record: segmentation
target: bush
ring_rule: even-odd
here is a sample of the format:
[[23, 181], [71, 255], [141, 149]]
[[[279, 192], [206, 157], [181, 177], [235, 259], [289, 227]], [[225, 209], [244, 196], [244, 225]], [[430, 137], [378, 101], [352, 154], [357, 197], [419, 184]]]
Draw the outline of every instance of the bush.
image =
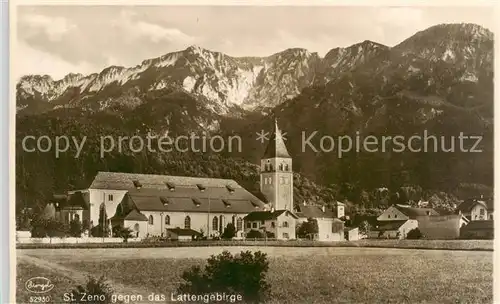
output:
[[70, 222], [70, 227], [69, 232], [70, 236], [75, 237], [81, 237], [81, 235], [83, 231], [82, 225], [79, 219], [75, 218]]
[[419, 239], [423, 238], [423, 235], [419, 229], [420, 228], [416, 228], [409, 231], [406, 237], [408, 239]]
[[233, 223], [228, 223], [221, 237], [224, 239], [231, 239], [235, 237], [236, 235], [236, 231], [235, 227]]
[[123, 242], [127, 242], [129, 238], [132, 238], [133, 236], [132, 230], [129, 228], [124, 227], [120, 226], [117, 226], [113, 227], [113, 234], [115, 237], [119, 237], [123, 239], [125, 241]]
[[57, 220], [53, 219], [47, 219], [39, 217], [32, 222], [32, 226], [31, 235], [33, 237], [39, 238], [48, 237], [65, 237], [68, 233], [68, 227], [61, 222]]
[[250, 230], [246, 235], [246, 238], [259, 238], [257, 239], [265, 238], [265, 235], [259, 231], [257, 230], [252, 230], [254, 229]]
[[212, 255], [208, 260], [203, 272], [199, 266], [194, 266], [189, 270], [184, 272], [182, 276], [185, 282], [180, 285], [177, 293], [199, 294], [216, 293], [237, 294], [242, 296], [245, 303], [261, 303], [268, 295], [270, 287], [265, 278], [269, 265], [267, 255], [259, 251], [253, 253], [249, 251], [242, 252], [238, 255], [233, 256], [227, 250], [216, 256]]
[[[75, 288], [72, 292], [72, 298], [75, 299], [72, 303], [113, 303], [111, 298], [113, 291], [109, 284], [105, 282], [104, 276], [102, 276], [98, 279], [93, 277], [89, 277], [85, 286], [80, 285]], [[85, 295], [93, 297], [91, 301], [86, 300], [82, 302], [82, 296], [86, 296]]]

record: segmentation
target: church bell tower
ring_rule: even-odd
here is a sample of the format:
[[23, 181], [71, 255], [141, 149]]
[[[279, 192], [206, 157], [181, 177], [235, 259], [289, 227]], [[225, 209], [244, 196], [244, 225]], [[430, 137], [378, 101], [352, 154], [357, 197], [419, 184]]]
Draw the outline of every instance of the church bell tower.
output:
[[288, 210], [293, 212], [293, 182], [292, 159], [288, 152], [281, 132], [278, 127], [277, 121], [275, 119], [275, 129], [263, 156], [261, 160], [260, 187], [261, 193], [265, 196], [272, 208], [276, 210]]

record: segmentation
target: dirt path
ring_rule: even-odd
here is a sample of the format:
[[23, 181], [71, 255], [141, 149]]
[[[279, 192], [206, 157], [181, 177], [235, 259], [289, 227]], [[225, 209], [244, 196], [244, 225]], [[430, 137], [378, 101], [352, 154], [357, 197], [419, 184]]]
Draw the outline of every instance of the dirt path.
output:
[[[52, 271], [58, 272], [60, 274], [70, 278], [79, 284], [85, 284], [90, 274], [83, 271], [77, 270], [49, 261], [35, 257], [23, 254], [18, 255], [18, 257], [21, 261]], [[106, 278], [107, 284], [108, 282], [113, 289], [115, 295], [141, 295], [145, 298], [153, 292], [134, 286], [125, 285], [110, 279]]]

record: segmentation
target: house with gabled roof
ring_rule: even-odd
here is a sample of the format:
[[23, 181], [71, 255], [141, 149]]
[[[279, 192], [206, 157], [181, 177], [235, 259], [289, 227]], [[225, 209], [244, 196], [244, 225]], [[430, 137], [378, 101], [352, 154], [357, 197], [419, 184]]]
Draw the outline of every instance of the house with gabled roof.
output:
[[464, 201], [458, 205], [457, 209], [457, 213], [464, 215], [467, 219], [471, 221], [484, 220], [493, 220], [494, 208], [494, 202], [493, 198], [485, 198], [481, 196], [480, 198], [470, 198]]
[[301, 203], [303, 204], [297, 206], [296, 211], [298, 218], [298, 224], [300, 225], [310, 220], [316, 220], [318, 227], [318, 232], [313, 237], [314, 240], [323, 241], [339, 241], [344, 240], [344, 222], [339, 219], [345, 217], [345, 207], [343, 203], [339, 202], [335, 202], [332, 209], [323, 205], [309, 204], [306, 202]]
[[440, 216], [438, 212], [431, 208], [418, 208], [407, 205], [399, 204], [395, 204], [384, 211], [377, 219], [378, 224], [368, 237], [375, 238], [398, 238], [402, 239], [406, 238], [408, 232], [418, 227], [420, 217]]
[[[68, 202], [73, 201], [73, 197], [80, 197], [79, 201], [83, 200], [82, 207], [66, 205], [63, 209], [67, 212], [74, 208], [82, 219], [89, 222], [90, 228], [100, 225], [130, 227], [138, 237], [153, 236], [164, 236], [173, 229], [190, 229], [209, 237], [216, 237], [222, 234], [228, 223], [234, 223], [239, 239], [245, 235], [244, 217], [254, 212], [269, 212], [275, 210], [280, 213], [275, 220], [282, 216], [296, 218], [293, 212], [293, 181], [292, 160], [286, 148], [284, 138], [275, 121], [275, 129], [260, 164], [260, 192], [262, 199], [251, 193], [233, 180], [228, 179], [114, 172], [99, 172], [87, 189], [66, 194]], [[282, 238], [295, 239], [295, 223], [289, 222], [288, 232], [275, 230]], [[107, 223], [98, 223], [105, 220], [100, 218], [101, 210], [105, 211]]]
[[282, 209], [283, 210], [259, 211], [250, 212], [244, 219], [245, 223], [245, 233], [248, 235], [252, 230], [257, 231], [263, 236], [267, 236], [271, 238], [275, 238], [281, 240], [292, 240], [296, 238], [296, 222], [298, 218], [294, 213], [288, 210]]

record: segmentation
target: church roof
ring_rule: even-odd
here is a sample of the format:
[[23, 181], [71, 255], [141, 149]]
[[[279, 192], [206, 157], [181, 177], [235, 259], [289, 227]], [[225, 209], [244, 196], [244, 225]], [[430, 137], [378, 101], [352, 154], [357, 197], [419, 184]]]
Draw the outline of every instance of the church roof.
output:
[[89, 187], [91, 189], [102, 189], [127, 190], [139, 188], [144, 189], [169, 189], [179, 187], [197, 188], [198, 184], [208, 188], [213, 187], [226, 187], [228, 186], [236, 189], [243, 188], [235, 181], [230, 179], [226, 179], [199, 177], [175, 176], [151, 174], [123, 173], [119, 172], [105, 172], [99, 171]]
[[123, 199], [121, 203], [126, 209], [136, 209], [140, 211], [186, 212], [242, 213], [249, 213], [253, 211], [265, 209], [265, 204], [252, 194], [242, 187], [204, 187], [203, 192], [196, 186], [185, 185], [183, 186], [176, 186], [174, 190], [166, 189], [150, 189], [146, 188], [136, 189], [130, 189]]
[[270, 139], [269, 143], [266, 149], [263, 157], [264, 159], [269, 158], [273, 158], [277, 157], [284, 158], [290, 158], [290, 156], [288, 152], [284, 141], [285, 141], [281, 132], [277, 124], [277, 121], [275, 121], [275, 130], [272, 135]]

